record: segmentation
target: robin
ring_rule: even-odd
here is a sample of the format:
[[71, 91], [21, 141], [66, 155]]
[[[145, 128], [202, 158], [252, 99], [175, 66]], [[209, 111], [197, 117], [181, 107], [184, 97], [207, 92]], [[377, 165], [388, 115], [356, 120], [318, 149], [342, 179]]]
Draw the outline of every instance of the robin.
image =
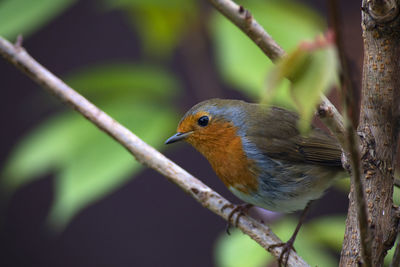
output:
[[253, 104], [238, 100], [210, 99], [193, 106], [183, 117], [179, 123], [177, 133], [164, 142], [168, 144], [183, 140], [189, 143], [197, 150], [206, 157], [217, 175], [231, 192], [240, 199], [245, 202], [268, 210], [287, 213], [299, 210], [304, 210], [296, 230], [288, 242], [274, 245], [283, 247], [279, 262], [280, 266], [285, 253], [286, 263], [310, 201], [320, 198], [325, 191], [343, 171], [341, 160], [341, 149], [336, 140], [321, 130], [313, 127], [307, 136], [301, 135], [297, 127], [298, 116], [294, 113], [281, 108], [258, 104]]

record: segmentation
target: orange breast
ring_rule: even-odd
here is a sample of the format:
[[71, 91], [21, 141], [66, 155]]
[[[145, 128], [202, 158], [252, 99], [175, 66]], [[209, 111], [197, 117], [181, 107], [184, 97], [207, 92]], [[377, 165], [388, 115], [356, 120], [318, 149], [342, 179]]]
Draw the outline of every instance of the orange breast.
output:
[[216, 122], [200, 131], [194, 133], [186, 140], [190, 143], [201, 153], [207, 158], [215, 172], [228, 188], [231, 186], [244, 193], [250, 193], [258, 190], [258, 174], [254, 167], [255, 163], [247, 158], [243, 149], [241, 138], [236, 134], [236, 129], [231, 123], [225, 122]]

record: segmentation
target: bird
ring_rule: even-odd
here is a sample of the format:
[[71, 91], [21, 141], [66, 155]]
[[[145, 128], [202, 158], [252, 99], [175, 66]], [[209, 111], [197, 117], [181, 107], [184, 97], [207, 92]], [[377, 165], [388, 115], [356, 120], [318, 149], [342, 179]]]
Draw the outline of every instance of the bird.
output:
[[[214, 171], [227, 188], [238, 198], [248, 204], [260, 207], [272, 211], [287, 213], [303, 210], [300, 220], [292, 237], [285, 243], [275, 244], [284, 247], [278, 261], [280, 266], [286, 253], [286, 265], [296, 237], [311, 201], [319, 199], [338, 177], [343, 176], [343, 169], [341, 160], [342, 150], [336, 139], [322, 130], [312, 126], [307, 135], [302, 135], [297, 126], [299, 118], [296, 112], [277, 107], [264, 104], [250, 103], [240, 100], [214, 98], [198, 103], [189, 109], [179, 122], [176, 133], [166, 140], [166, 144], [184, 141], [190, 144], [206, 158]], [[230, 221], [231, 213], [227, 221]]]

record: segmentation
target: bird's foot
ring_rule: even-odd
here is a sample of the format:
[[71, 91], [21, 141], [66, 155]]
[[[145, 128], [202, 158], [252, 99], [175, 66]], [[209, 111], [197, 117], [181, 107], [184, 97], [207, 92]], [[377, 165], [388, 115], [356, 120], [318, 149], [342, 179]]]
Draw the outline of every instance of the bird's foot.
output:
[[[226, 208], [230, 207], [232, 210], [229, 214], [228, 216], [226, 230], [227, 234], [230, 235], [230, 229], [232, 225], [236, 227], [237, 227], [240, 217], [246, 214], [250, 208], [254, 206], [254, 205], [245, 203], [247, 204], [234, 205], [232, 204], [225, 205], [221, 210], [222, 211]], [[234, 223], [232, 219], [234, 215], [237, 213]]]
[[278, 247], [282, 247], [281, 253], [278, 259], [278, 266], [281, 267], [281, 266], [286, 267], [288, 262], [289, 257], [292, 250], [296, 252], [296, 251], [293, 246], [295, 239], [296, 238], [291, 238], [285, 243], [280, 243], [272, 245], [268, 247], [268, 251], [270, 251], [275, 248]]

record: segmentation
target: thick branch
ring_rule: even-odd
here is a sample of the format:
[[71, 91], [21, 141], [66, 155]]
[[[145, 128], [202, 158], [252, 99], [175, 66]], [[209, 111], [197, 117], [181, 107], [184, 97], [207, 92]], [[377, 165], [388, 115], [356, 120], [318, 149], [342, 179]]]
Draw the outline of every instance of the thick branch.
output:
[[[400, 81], [399, 75], [400, 67], [398, 60], [400, 56], [400, 49], [399, 45], [400, 39], [398, 8], [398, 1], [390, 0], [363, 0], [362, 24], [364, 44], [364, 56], [360, 124], [358, 129], [361, 134], [361, 143], [362, 147], [361, 154], [363, 171], [362, 176], [366, 193], [365, 195], [368, 212], [368, 222], [371, 239], [371, 266], [383, 266], [383, 261], [388, 249], [392, 247], [396, 237], [398, 217], [393, 208], [393, 176], [397, 145], [399, 109]], [[355, 266], [359, 264], [357, 257], [362, 243], [359, 237], [358, 222], [356, 218], [357, 206], [356, 196], [353, 192], [350, 196], [349, 211], [346, 226], [346, 231], [341, 258], [341, 266]], [[389, 8], [390, 5], [396, 5]]]
[[[66, 103], [76, 110], [93, 123], [100, 129], [105, 132], [126, 148], [139, 162], [155, 170], [177, 185], [201, 204], [226, 220], [232, 210], [231, 203], [207, 186], [143, 141], [127, 129], [87, 100], [42, 66], [36, 61], [20, 46], [14, 46], [7, 41], [0, 37], [0, 53], [5, 59], [13, 64], [39, 84], [62, 101]], [[239, 228], [267, 250], [273, 244], [281, 242], [277, 236], [265, 225], [248, 216], [244, 215], [239, 218], [238, 223]], [[309, 266], [298, 255], [292, 252], [288, 262], [289, 266]], [[281, 253], [281, 247], [276, 247], [270, 251], [275, 257], [279, 257]]]
[[394, 0], [373, 0], [375, 1], [370, 1], [369, 7], [364, 11], [368, 11], [369, 15], [378, 23], [384, 23], [389, 22], [393, 20], [398, 16], [399, 12], [399, 8], [398, 3]]

